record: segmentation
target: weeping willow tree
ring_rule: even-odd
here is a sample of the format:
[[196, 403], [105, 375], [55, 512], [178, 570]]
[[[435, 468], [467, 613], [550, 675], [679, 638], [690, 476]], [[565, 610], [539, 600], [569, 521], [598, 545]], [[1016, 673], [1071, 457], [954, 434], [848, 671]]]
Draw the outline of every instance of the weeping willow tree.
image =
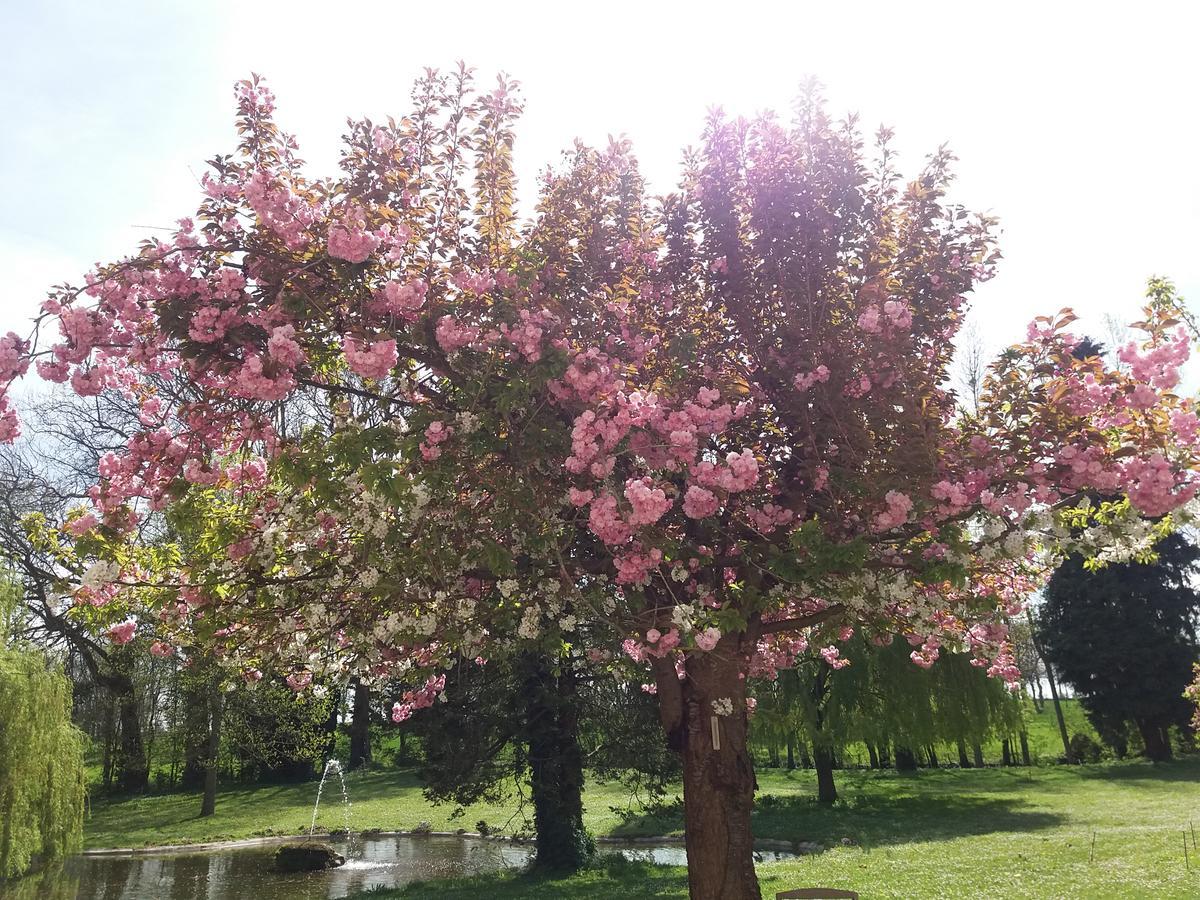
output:
[[1021, 706], [998, 679], [990, 679], [963, 654], [944, 653], [928, 671], [911, 663], [909, 648], [899, 641], [887, 647], [875, 647], [857, 638], [842, 646], [842, 655], [851, 665], [835, 670], [816, 657], [801, 661], [794, 669], [783, 671], [775, 681], [754, 685], [758, 706], [753, 725], [755, 738], [771, 741], [806, 739], [811, 743], [812, 759], [817, 774], [818, 800], [831, 803], [838, 798], [833, 776], [837, 754], [851, 744], [865, 745], [873, 767], [887, 766], [893, 758], [898, 768], [915, 768], [920, 755], [936, 765], [935, 745], [946, 743], [958, 746], [960, 764], [964, 764], [967, 746], [977, 747], [993, 734], [1007, 739], [1021, 732]]
[[71, 724], [71, 691], [69, 681], [59, 669], [50, 667], [42, 651], [13, 639], [17, 592], [16, 583], [0, 570], [0, 879], [9, 879], [25, 873], [40, 862], [61, 857], [77, 849], [81, 838], [85, 797], [83, 734]]

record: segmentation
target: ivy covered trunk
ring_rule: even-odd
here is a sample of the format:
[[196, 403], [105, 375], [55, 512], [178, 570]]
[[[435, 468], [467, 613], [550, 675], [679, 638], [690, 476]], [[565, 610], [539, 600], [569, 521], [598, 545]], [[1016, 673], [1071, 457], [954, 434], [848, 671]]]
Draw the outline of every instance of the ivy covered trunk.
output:
[[671, 662], [658, 659], [655, 668], [661, 714], [669, 745], [681, 755], [683, 763], [685, 832], [690, 897], [694, 900], [759, 900], [761, 895], [754, 867], [751, 817], [756, 781], [748, 746], [745, 684], [733, 641], [725, 637], [713, 652], [688, 657], [686, 679], [680, 681]]
[[544, 655], [529, 654], [525, 658], [525, 729], [536, 830], [536, 867], [543, 870], [572, 871], [586, 865], [594, 851], [594, 844], [583, 825], [583, 758], [578, 735], [578, 706], [575, 671], [565, 664], [556, 669]]

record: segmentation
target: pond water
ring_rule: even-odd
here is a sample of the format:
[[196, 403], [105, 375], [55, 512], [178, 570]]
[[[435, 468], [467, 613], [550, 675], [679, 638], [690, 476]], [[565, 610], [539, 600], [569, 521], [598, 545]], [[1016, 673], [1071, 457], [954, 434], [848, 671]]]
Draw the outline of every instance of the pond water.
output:
[[[281, 874], [270, 871], [276, 844], [192, 853], [132, 854], [72, 857], [59, 871], [45, 872], [0, 889], [0, 898], [7, 900], [237, 900], [335, 900], [376, 886], [395, 887], [417, 880], [487, 872], [526, 864], [534, 851], [530, 845], [435, 836], [380, 835], [333, 842], [347, 858], [347, 864], [331, 871], [302, 874]], [[659, 864], [680, 865], [687, 863], [683, 845], [601, 844], [602, 852], [617, 852], [632, 859]], [[791, 853], [765, 851], [755, 854], [760, 863], [793, 857]]]

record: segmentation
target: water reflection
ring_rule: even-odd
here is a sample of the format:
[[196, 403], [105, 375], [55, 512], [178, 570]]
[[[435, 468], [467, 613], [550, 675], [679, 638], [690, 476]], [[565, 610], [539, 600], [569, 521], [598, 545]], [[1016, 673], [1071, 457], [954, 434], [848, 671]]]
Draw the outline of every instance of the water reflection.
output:
[[316, 873], [281, 874], [270, 871], [274, 846], [234, 849], [204, 853], [71, 858], [61, 869], [30, 877], [0, 890], [3, 900], [203, 900], [324, 900], [339, 898], [377, 886], [392, 887], [423, 879], [484, 872], [526, 864], [532, 852], [531, 847], [444, 837], [387, 836], [355, 839], [351, 845], [338, 845], [348, 862], [338, 869]]
[[[395, 887], [417, 880], [480, 873], [524, 865], [532, 856], [532, 847], [496, 841], [394, 835], [362, 837], [336, 843], [348, 862], [338, 869], [315, 873], [279, 874], [270, 870], [276, 845], [185, 854], [152, 854], [72, 858], [59, 870], [41, 873], [0, 889], [2, 900], [333, 900], [378, 886]], [[683, 845], [602, 844], [603, 852], [618, 852], [630, 858], [665, 865], [686, 865]], [[791, 853], [757, 851], [758, 863], [793, 858]]]

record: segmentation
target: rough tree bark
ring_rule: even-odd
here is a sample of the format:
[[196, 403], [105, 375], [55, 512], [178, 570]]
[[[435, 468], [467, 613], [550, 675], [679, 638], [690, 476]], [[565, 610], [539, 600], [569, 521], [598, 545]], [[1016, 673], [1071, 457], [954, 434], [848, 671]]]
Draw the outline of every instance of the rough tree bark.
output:
[[975, 767], [980, 768], [985, 767], [985, 762], [982, 747], [980, 743], [973, 743], [972, 749]]
[[959, 767], [964, 769], [971, 767], [971, 763], [967, 755], [966, 745], [964, 740], [961, 738], [957, 740], [957, 748]]
[[682, 756], [684, 774], [685, 835], [691, 900], [759, 900], [761, 893], [754, 868], [751, 817], [756, 781], [748, 749], [745, 680], [741, 677], [740, 634], [726, 634], [712, 652], [692, 655], [687, 659], [685, 680], [678, 679], [672, 660], [656, 660], [654, 664], [662, 720], [669, 746]]

